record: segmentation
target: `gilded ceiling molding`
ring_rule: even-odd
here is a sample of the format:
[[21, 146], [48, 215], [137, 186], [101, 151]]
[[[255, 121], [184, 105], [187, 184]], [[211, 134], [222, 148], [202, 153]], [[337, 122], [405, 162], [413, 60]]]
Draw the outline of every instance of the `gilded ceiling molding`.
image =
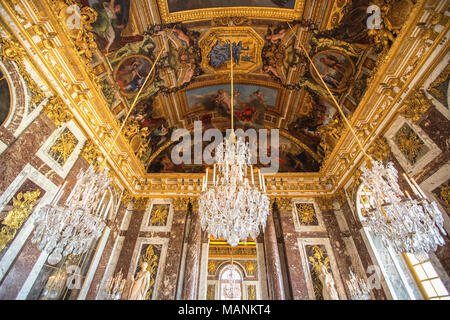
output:
[[419, 120], [422, 116], [429, 108], [433, 106], [432, 102], [427, 98], [423, 89], [418, 88], [414, 88], [408, 96], [404, 101], [398, 111], [400, 115], [410, 119], [415, 122]]
[[[434, 27], [427, 24], [417, 22], [418, 17], [424, 15], [427, 10], [435, 15], [436, 2], [430, 3], [425, 7], [427, 0], [418, 0], [389, 51], [377, 67], [377, 72], [373, 74], [371, 82], [358, 107], [350, 120], [353, 127], [358, 128], [360, 123], [368, 123], [372, 126], [363, 144], [367, 144], [367, 139], [378, 131], [380, 125], [384, 122], [386, 117], [397, 104], [402, 92], [409, 90], [409, 85], [437, 46], [442, 46], [441, 42], [449, 28], [447, 23], [437, 37], [426, 31]], [[339, 140], [329, 159], [320, 172], [332, 178], [337, 182], [336, 187], [345, 182], [351, 177], [348, 173], [352, 171], [358, 165], [354, 159], [360, 154], [353, 137], [349, 136], [348, 130]], [[338, 154], [345, 155], [347, 166], [343, 166], [343, 159], [336, 159]], [[443, 52], [441, 47], [441, 53], [432, 59], [442, 59]], [[384, 79], [400, 78], [395, 82], [384, 80]], [[431, 18], [430, 23], [437, 21]], [[384, 92], [380, 97], [379, 91]], [[427, 69], [426, 73], [433, 71]], [[346, 179], [342, 179], [345, 173]], [[387, 83], [390, 82], [391, 88]]]
[[297, 0], [294, 9], [269, 8], [259, 7], [227, 7], [189, 10], [171, 13], [170, 12], [167, 0], [158, 0], [157, 2], [163, 23], [184, 22], [191, 22], [203, 20], [210, 20], [219, 18], [234, 17], [244, 17], [250, 19], [281, 20], [288, 21], [300, 19], [303, 13], [303, 9], [305, 5], [305, 0]]
[[342, 0], [338, 1], [331, 1], [332, 3], [331, 11], [329, 15], [329, 18], [326, 25], [325, 30], [330, 30], [336, 27], [340, 22], [348, 10], [347, 10], [346, 6], [348, 5], [350, 6], [352, 2], [351, 0]]

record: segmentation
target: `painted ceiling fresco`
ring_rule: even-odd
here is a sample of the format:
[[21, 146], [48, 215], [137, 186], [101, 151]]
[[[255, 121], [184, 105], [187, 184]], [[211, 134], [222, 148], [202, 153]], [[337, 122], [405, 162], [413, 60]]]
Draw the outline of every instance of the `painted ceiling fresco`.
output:
[[[389, 37], [377, 38], [366, 27], [368, 0], [321, 1], [308, 4], [309, 11], [316, 13], [307, 19], [305, 14], [290, 22], [264, 19], [228, 18], [215, 18], [169, 23], [161, 23], [162, 19], [157, 19], [161, 7], [168, 6], [170, 13], [190, 10], [194, 13], [205, 9], [241, 6], [263, 8], [292, 9], [301, 2], [283, 0], [195, 1], [161, 0], [154, 4], [145, 0], [79, 0], [83, 5], [88, 6], [97, 12], [97, 19], [92, 26], [99, 46], [93, 64], [102, 82], [102, 91], [112, 113], [122, 122], [137, 93], [142, 91], [126, 127], [124, 135], [147, 173], [182, 172], [203, 172], [204, 165], [174, 165], [169, 158], [174, 144], [169, 140], [174, 129], [185, 128], [192, 132], [194, 121], [202, 121], [204, 129], [212, 127], [224, 130], [230, 126], [230, 101], [234, 100], [234, 121], [237, 128], [278, 128], [284, 133], [280, 147], [280, 172], [317, 172], [330, 147], [323, 138], [324, 132], [331, 132], [342, 123], [331, 98], [321, 84], [320, 77], [325, 81], [347, 114], [351, 115], [356, 109], [367, 88], [367, 80], [375, 69], [379, 54], [384, 50], [382, 43], [391, 41]], [[320, 73], [315, 72], [303, 53], [298, 41], [305, 45]], [[234, 97], [231, 97], [229, 70], [232, 62], [235, 73]], [[146, 76], [151, 80], [142, 88]], [[156, 58], [162, 49], [161, 58], [155, 63]]]
[[182, 0], [167, 0], [168, 6], [170, 12], [174, 12], [188, 10], [201, 9], [214, 8], [237, 7], [263, 7], [284, 8], [293, 9], [295, 4], [295, 0], [228, 0], [224, 1], [218, 0], [192, 0], [188, 1]]

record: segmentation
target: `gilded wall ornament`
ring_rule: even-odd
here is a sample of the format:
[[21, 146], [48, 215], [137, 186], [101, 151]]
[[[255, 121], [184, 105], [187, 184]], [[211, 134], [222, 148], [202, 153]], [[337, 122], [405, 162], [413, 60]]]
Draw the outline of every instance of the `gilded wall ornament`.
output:
[[73, 119], [73, 115], [69, 108], [61, 98], [57, 96], [54, 96], [49, 99], [48, 103], [44, 106], [43, 111], [52, 121], [58, 128], [61, 124], [65, 123]]
[[292, 199], [290, 198], [276, 198], [276, 202], [279, 210], [292, 210]]
[[208, 284], [207, 289], [207, 300], [215, 300], [215, 285], [211, 284]]
[[181, 197], [179, 198], [174, 198], [173, 202], [174, 210], [179, 211], [187, 211], [189, 204], [189, 198], [185, 197]]
[[440, 199], [444, 201], [448, 209], [450, 206], [450, 186], [445, 186], [443, 187], [442, 187], [439, 195]]
[[419, 136], [414, 132], [410, 126], [405, 123], [397, 132], [394, 137], [393, 141], [395, 142], [399, 149], [408, 160], [411, 164], [415, 164], [422, 155], [428, 151], [428, 148]]
[[215, 274], [220, 263], [220, 261], [216, 260], [209, 260], [208, 263], [208, 275], [215, 275]]
[[412, 90], [412, 91], [408, 97], [403, 103], [399, 109], [399, 113], [403, 116], [410, 119], [415, 122], [419, 120], [426, 111], [433, 105], [431, 101], [427, 98], [422, 89], [417, 88]]
[[159, 254], [156, 253], [154, 249], [155, 249], [153, 245], [149, 244], [144, 253], [143, 253], [139, 262], [139, 266], [140, 268], [145, 261], [147, 264], [147, 269], [150, 273], [150, 279], [149, 288], [145, 296], [145, 300], [149, 300], [154, 288], [153, 284], [154, 286], [157, 271], [159, 262]]
[[248, 288], [248, 300], [256, 300], [256, 286], [254, 285], [249, 285]]
[[170, 207], [170, 204], [153, 204], [152, 209], [150, 215], [150, 221], [149, 225], [152, 226], [165, 226], [167, 222], [167, 218]]
[[79, 141], [70, 130], [66, 128], [57, 139], [54, 144], [50, 149], [48, 153], [49, 153], [51, 157], [61, 165], [63, 165], [72, 153], [76, 147]]
[[39, 190], [22, 193], [23, 192], [18, 193], [15, 199], [13, 197], [13, 209], [8, 212], [5, 217], [1, 222], [2, 227], [0, 233], [0, 252], [13, 240], [17, 232], [30, 215], [35, 205], [40, 194]]
[[90, 139], [88, 139], [83, 147], [81, 151], [81, 154], [89, 164], [93, 164], [95, 161], [98, 167], [99, 164], [99, 159], [103, 157], [102, 153], [96, 144]]
[[312, 203], [296, 203], [296, 209], [299, 220], [302, 225], [316, 225], [319, 223], [318, 222], [315, 211], [314, 206]]
[[246, 261], [244, 264], [245, 269], [248, 276], [256, 276], [257, 272], [257, 266], [256, 261]]
[[310, 272], [312, 277], [314, 292], [317, 300], [323, 300], [323, 285], [320, 279], [321, 267], [324, 266], [327, 270], [331, 270], [329, 258], [323, 246], [315, 245], [317, 246], [307, 246], [307, 250], [308, 258], [310, 266]]
[[390, 148], [386, 140], [383, 136], [380, 136], [373, 142], [367, 150], [367, 153], [376, 160], [379, 161], [383, 161], [391, 152]]
[[[445, 106], [448, 108], [447, 101], [447, 95], [448, 85], [450, 73], [450, 64], [448, 64], [445, 68], [436, 79], [432, 82], [427, 90], [427, 91], [443, 104]], [[445, 83], [447, 83], [447, 86], [445, 86]]]
[[316, 198], [316, 201], [319, 206], [321, 210], [333, 210], [333, 198], [331, 197], [327, 197], [323, 196], [325, 197], [320, 197]]
[[135, 197], [133, 200], [134, 204], [133, 209], [136, 210], [145, 210], [146, 207], [148, 202], [149, 198], [139, 197]]

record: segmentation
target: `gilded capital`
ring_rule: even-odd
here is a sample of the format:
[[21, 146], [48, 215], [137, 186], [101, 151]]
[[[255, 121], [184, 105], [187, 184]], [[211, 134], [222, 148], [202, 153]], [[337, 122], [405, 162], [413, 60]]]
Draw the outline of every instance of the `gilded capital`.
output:
[[405, 99], [403, 103], [399, 109], [399, 113], [403, 116], [410, 119], [415, 122], [419, 120], [426, 111], [433, 105], [431, 101], [426, 97], [425, 92], [421, 89], [415, 88], [410, 94], [407, 99]]
[[179, 198], [174, 198], [173, 202], [174, 208], [174, 210], [181, 211], [186, 211], [188, 208], [189, 202], [189, 198], [185, 197], [181, 197]]
[[386, 140], [383, 136], [380, 136], [373, 142], [367, 150], [367, 153], [377, 161], [381, 161], [385, 159], [391, 152], [390, 146], [388, 144]]

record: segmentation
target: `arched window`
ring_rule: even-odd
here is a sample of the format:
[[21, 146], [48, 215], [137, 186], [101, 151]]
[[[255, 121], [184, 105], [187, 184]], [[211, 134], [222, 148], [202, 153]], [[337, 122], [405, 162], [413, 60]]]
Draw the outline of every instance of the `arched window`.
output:
[[220, 300], [242, 300], [242, 285], [243, 277], [241, 273], [237, 267], [233, 264], [228, 264], [230, 265], [225, 266], [221, 273], [220, 278]]
[[442, 282], [431, 263], [428, 256], [424, 256], [418, 257], [412, 254], [403, 254], [395, 251], [391, 246], [385, 247], [381, 238], [373, 233], [366, 223], [366, 213], [362, 207], [362, 202], [366, 203], [370, 201], [371, 194], [367, 188], [362, 184], [358, 190], [356, 203], [358, 216], [363, 226], [363, 231], [368, 244], [374, 255], [383, 275], [390, 293], [393, 299], [406, 300], [425, 299], [448, 299], [449, 295]]

